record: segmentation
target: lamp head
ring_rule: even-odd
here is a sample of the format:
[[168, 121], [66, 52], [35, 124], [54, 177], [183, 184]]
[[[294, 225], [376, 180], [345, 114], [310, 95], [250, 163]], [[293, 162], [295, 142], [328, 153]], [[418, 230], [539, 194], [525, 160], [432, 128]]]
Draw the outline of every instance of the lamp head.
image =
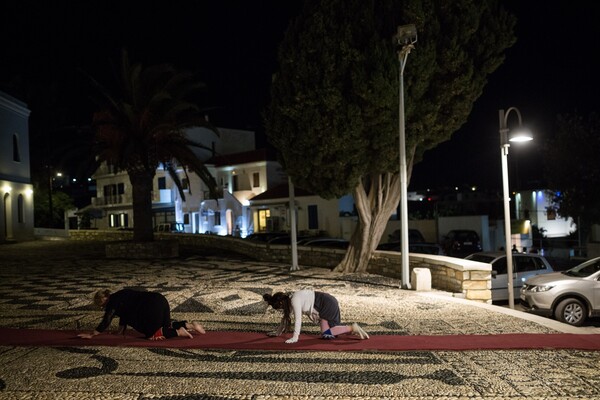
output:
[[414, 44], [417, 40], [417, 33], [416, 26], [413, 24], [408, 25], [398, 26], [396, 36], [395, 34], [393, 38], [395, 43], [398, 47], [402, 47], [409, 44]]
[[512, 142], [517, 143], [521, 142], [525, 142], [533, 140], [533, 138], [532, 134], [530, 130], [521, 126], [509, 132], [508, 142]]

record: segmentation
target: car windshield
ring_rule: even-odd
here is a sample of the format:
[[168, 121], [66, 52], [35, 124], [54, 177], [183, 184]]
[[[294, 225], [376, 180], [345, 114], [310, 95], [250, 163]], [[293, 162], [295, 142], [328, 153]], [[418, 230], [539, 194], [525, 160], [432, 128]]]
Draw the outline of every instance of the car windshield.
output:
[[600, 257], [592, 260], [585, 262], [573, 268], [563, 272], [563, 274], [570, 276], [579, 277], [587, 277], [595, 273], [600, 270]]

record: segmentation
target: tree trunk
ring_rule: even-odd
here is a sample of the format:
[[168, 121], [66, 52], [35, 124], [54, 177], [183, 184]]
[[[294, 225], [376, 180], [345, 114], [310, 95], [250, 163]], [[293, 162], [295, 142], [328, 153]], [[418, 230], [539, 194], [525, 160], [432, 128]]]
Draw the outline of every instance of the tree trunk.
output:
[[133, 172], [128, 172], [132, 187], [133, 213], [133, 240], [137, 242], [149, 242], [154, 240], [153, 227], [152, 197], [154, 172], [139, 171]]
[[378, 245], [391, 215], [399, 204], [400, 190], [399, 174], [386, 173], [381, 175], [376, 175], [360, 181], [354, 192], [355, 203], [359, 214], [359, 223], [351, 238], [348, 250], [343, 260], [336, 267], [333, 271], [342, 272], [365, 272], [372, 254]]

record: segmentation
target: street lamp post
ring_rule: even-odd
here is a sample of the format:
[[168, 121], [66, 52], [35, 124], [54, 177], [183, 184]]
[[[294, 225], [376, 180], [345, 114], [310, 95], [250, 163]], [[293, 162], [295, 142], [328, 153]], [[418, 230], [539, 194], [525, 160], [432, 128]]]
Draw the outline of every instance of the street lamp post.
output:
[[401, 230], [400, 234], [401, 242], [402, 287], [406, 289], [410, 289], [409, 265], [409, 247], [408, 224], [407, 187], [407, 167], [405, 141], [404, 89], [403, 75], [408, 55], [414, 46], [417, 40], [417, 33], [415, 25], [408, 25], [398, 26], [396, 35], [393, 38], [398, 55], [399, 65], [399, 164], [400, 186], [400, 208]]
[[50, 228], [54, 228], [53, 223], [53, 197], [52, 199], [53, 193], [53, 179], [52, 170], [50, 165], [47, 165], [48, 175], [48, 213], [49, 211], [48, 219], [49, 217], [48, 226]]
[[[502, 109], [499, 110], [500, 140], [503, 187], [504, 217], [505, 242], [506, 262], [507, 266], [508, 290], [509, 308], [514, 309], [513, 263], [512, 253], [511, 232], [510, 201], [508, 174], [508, 164], [507, 159], [510, 142], [520, 142], [529, 141], [533, 139], [530, 132], [523, 128], [521, 115], [519, 111], [516, 107], [510, 107], [506, 112]], [[510, 137], [507, 124], [508, 117], [512, 110], [517, 114], [519, 126], [516, 130], [512, 131]]]

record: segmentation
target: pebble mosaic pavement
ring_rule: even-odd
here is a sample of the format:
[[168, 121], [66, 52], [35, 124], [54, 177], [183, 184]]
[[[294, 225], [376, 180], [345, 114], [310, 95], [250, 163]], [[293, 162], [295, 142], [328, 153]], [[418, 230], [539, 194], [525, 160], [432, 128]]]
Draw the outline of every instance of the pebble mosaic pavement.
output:
[[[48, 348], [43, 347], [0, 347], [0, 399], [158, 399], [162, 400], [299, 399], [600, 399], [600, 352], [569, 350], [440, 351], [385, 352], [292, 352], [146, 348], [93, 347]], [[137, 261], [104, 259], [102, 243], [61, 241], [38, 241], [25, 243], [0, 245], [0, 326], [54, 329], [94, 329], [102, 313], [89, 305], [91, 294], [100, 288], [134, 287], [163, 293], [169, 300], [174, 318], [201, 321], [207, 330], [233, 330], [266, 332], [278, 324], [279, 314], [266, 310], [261, 295], [269, 291], [292, 290], [308, 286], [334, 294], [340, 302], [343, 322], [358, 322], [372, 335], [398, 334], [421, 335], [526, 333], [557, 333], [552, 329], [536, 323], [486, 309], [399, 289], [397, 281], [372, 275], [339, 275], [322, 268], [310, 268], [289, 274], [285, 265], [260, 263], [238, 256], [209, 254], [183, 248], [181, 257], [173, 260]], [[317, 332], [319, 328], [304, 321], [303, 332]]]

